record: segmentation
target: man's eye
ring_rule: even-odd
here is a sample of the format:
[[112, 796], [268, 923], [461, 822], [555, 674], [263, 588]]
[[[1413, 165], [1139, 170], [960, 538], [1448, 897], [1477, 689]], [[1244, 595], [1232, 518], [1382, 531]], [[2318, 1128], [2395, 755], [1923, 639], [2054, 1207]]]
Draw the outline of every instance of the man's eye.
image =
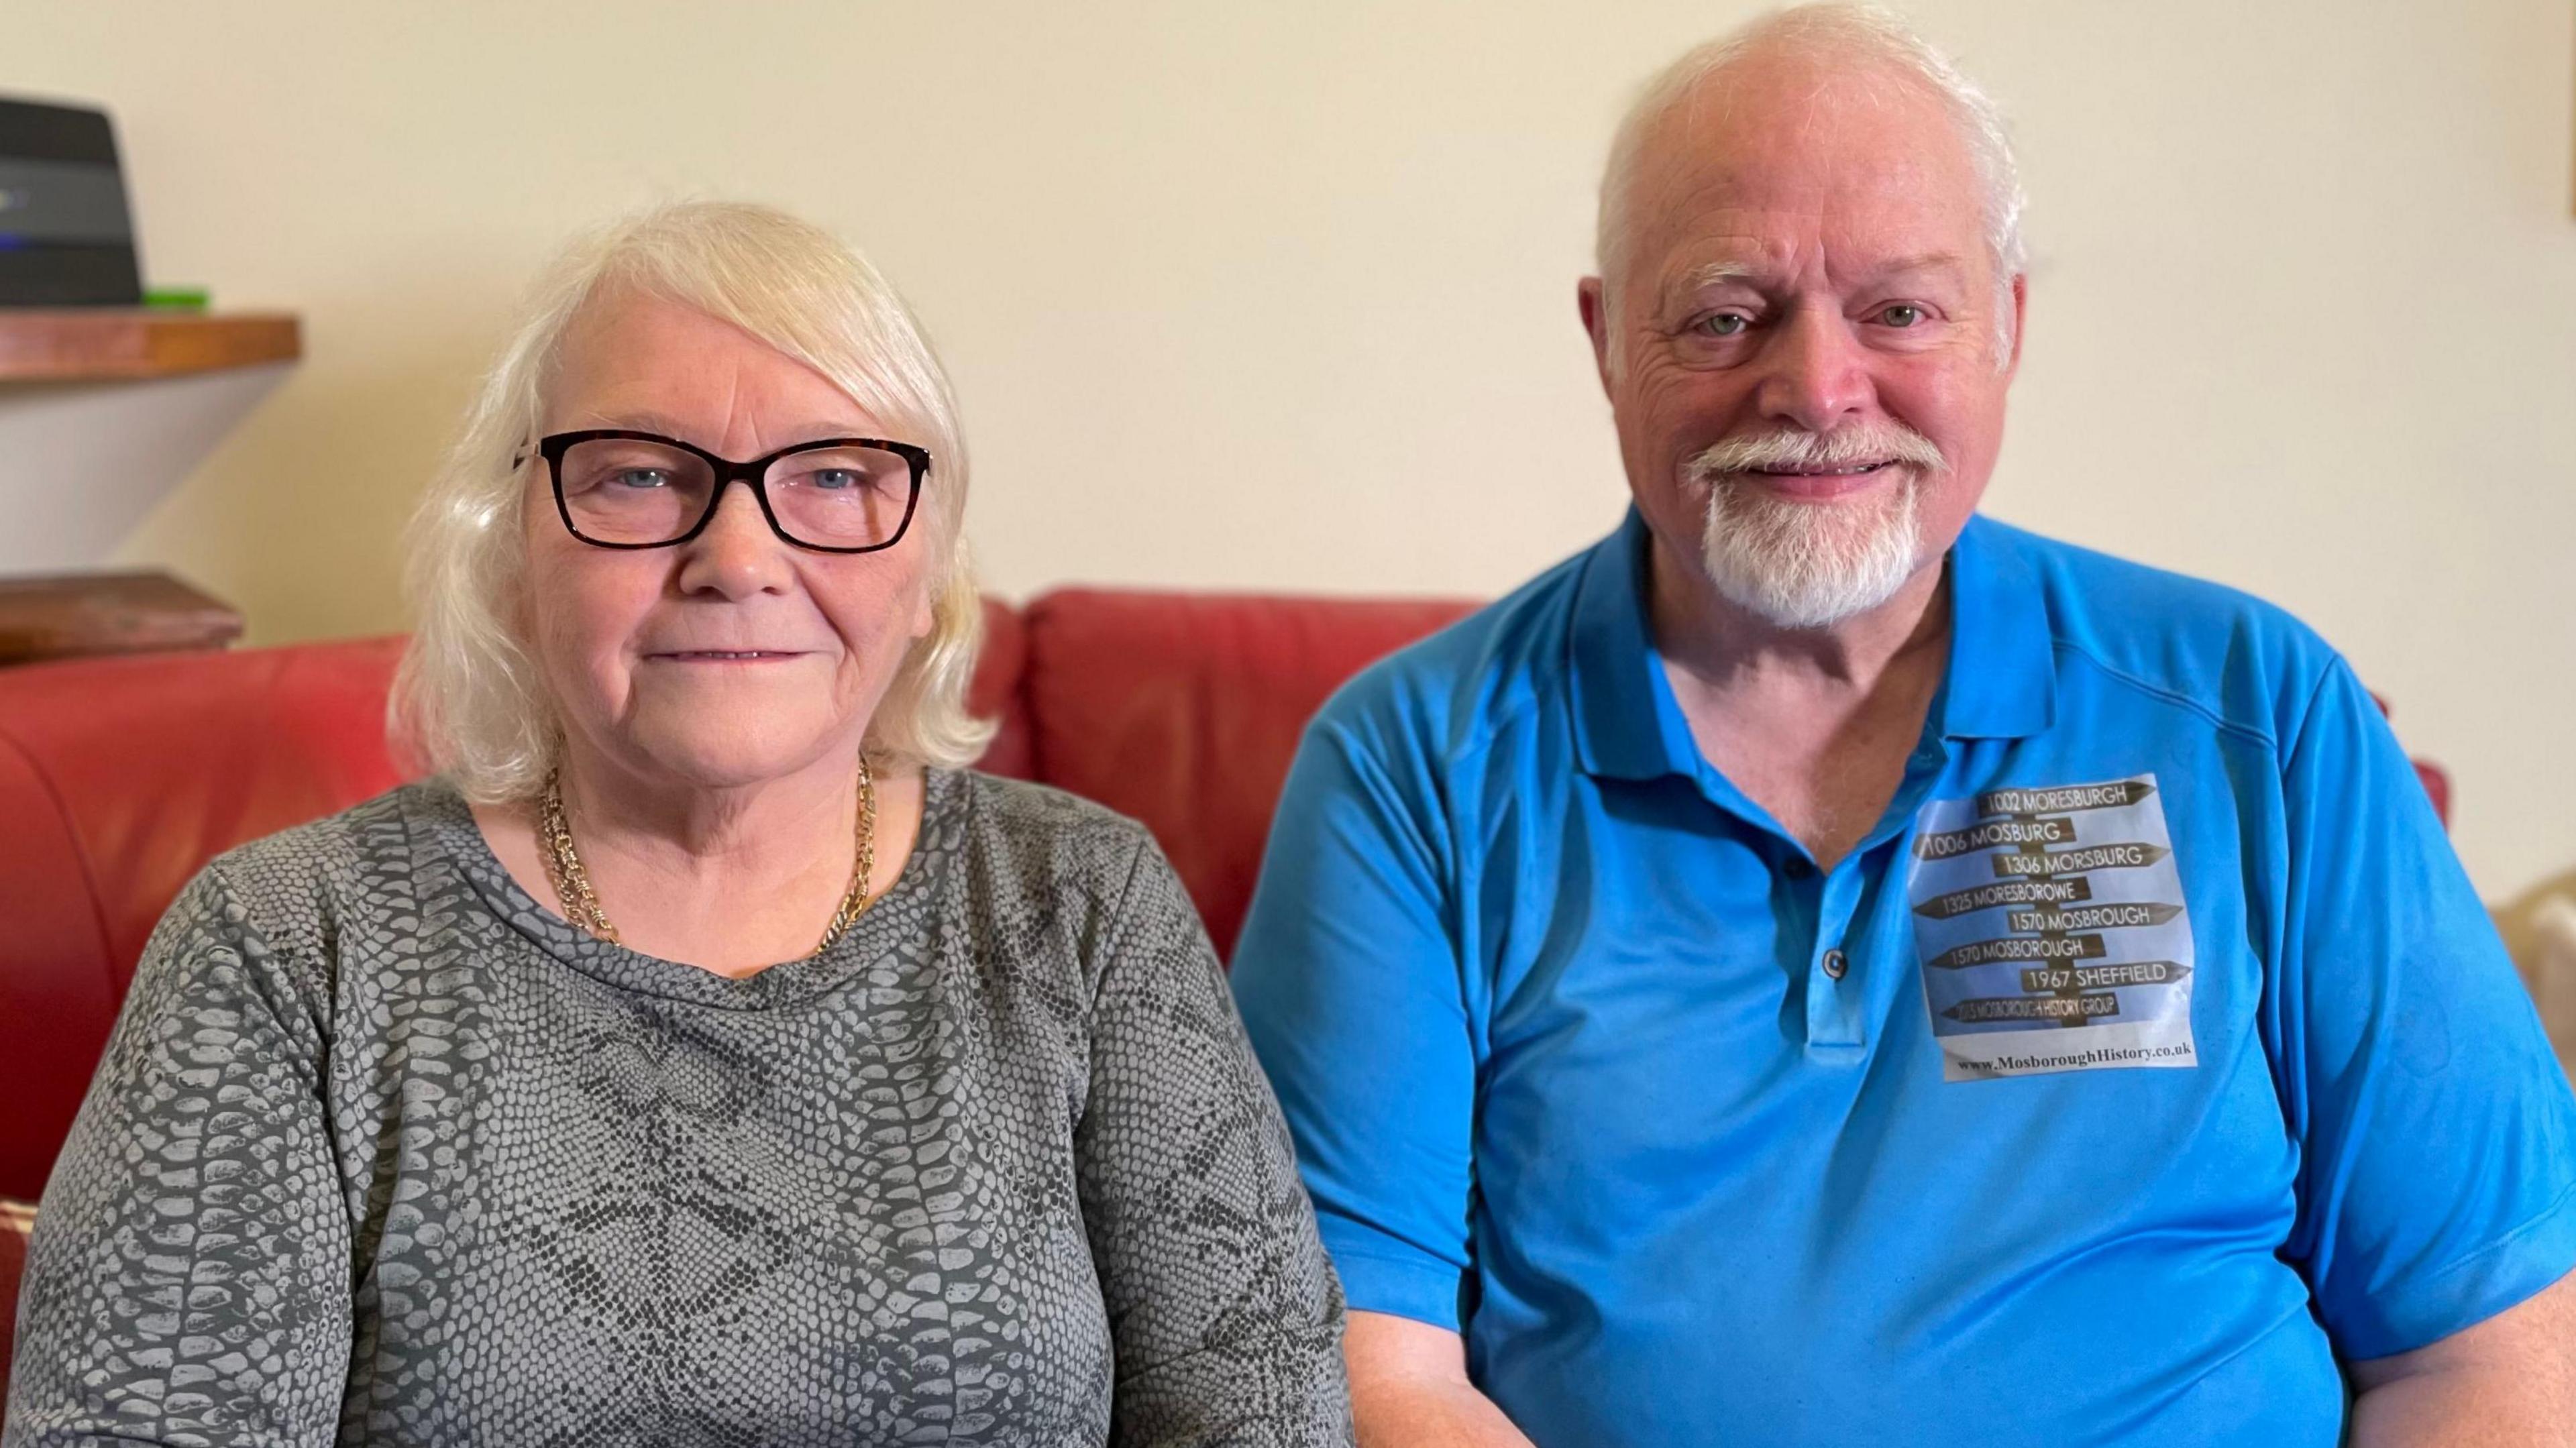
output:
[[1908, 304], [1895, 304], [1882, 309], [1877, 318], [1882, 324], [1896, 328], [1911, 328], [1926, 319], [1923, 308]]
[[1749, 325], [1749, 318], [1737, 313], [1717, 313], [1699, 319], [1694, 325], [1694, 329], [1705, 335], [1716, 337], [1732, 337], [1741, 334]]

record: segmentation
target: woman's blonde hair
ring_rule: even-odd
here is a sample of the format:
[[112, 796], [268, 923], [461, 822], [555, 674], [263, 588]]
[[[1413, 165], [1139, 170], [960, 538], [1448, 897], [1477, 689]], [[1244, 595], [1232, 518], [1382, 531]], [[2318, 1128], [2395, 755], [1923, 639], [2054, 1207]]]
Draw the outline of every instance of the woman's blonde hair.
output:
[[409, 527], [407, 587], [417, 619], [389, 700], [389, 729], [398, 744], [480, 804], [531, 798], [556, 762], [563, 730], [518, 625], [524, 618], [525, 526], [535, 442], [558, 352], [575, 318], [600, 294], [629, 289], [682, 304], [730, 324], [823, 374], [894, 435], [919, 443], [933, 455], [917, 527], [939, 563], [931, 578], [934, 628], [909, 650], [869, 726], [865, 749], [882, 762], [959, 767], [977, 758], [993, 729], [965, 710], [983, 622], [961, 525], [969, 475], [950, 384], [924, 333], [896, 293], [856, 250], [824, 230], [771, 207], [699, 202], [664, 206], [606, 228], [570, 247], [541, 278]]

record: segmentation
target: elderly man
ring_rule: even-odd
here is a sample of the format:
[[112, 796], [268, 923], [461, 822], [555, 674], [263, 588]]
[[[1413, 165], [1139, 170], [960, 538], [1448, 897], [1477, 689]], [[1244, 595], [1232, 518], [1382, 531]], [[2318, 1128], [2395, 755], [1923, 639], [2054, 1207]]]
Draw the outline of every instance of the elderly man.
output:
[[1364, 1444], [2259, 1444], [2576, 1442], [2576, 1104], [2409, 767], [2346, 662], [2292, 619], [2254, 600], [1971, 517], [1997, 454], [2025, 308], [2014, 164], [1992, 106], [1932, 50], [1874, 11], [1790, 11], [1687, 58], [1650, 89], [1621, 131], [1603, 184], [1599, 270], [1578, 292], [1635, 501], [1624, 526], [1499, 604], [1367, 673], [1313, 725], [1289, 784], [1234, 979], [1354, 1308], [1347, 1345]]

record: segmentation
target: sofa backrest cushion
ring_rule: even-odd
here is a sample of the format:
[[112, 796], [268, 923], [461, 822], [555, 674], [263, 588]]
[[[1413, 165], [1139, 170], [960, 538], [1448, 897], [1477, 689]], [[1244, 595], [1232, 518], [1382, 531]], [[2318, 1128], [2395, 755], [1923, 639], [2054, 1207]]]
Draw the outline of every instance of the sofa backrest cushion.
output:
[[1333, 690], [1368, 663], [1464, 615], [1477, 605], [1459, 601], [1340, 600], [1063, 589], [1036, 598], [1024, 611], [1030, 650], [1025, 682], [1034, 730], [1036, 777], [1139, 819], [1151, 829], [1195, 900], [1220, 955], [1229, 954], [1251, 894], [1276, 802], [1304, 726]]
[[26, 667], [0, 677], [0, 809], [0, 964], [0, 1186], [0, 1195], [35, 1196], [89, 1076], [144, 943], [171, 898], [210, 857], [235, 844], [334, 812], [400, 782], [382, 739], [383, 701], [400, 641], [375, 639], [237, 653], [164, 654]]

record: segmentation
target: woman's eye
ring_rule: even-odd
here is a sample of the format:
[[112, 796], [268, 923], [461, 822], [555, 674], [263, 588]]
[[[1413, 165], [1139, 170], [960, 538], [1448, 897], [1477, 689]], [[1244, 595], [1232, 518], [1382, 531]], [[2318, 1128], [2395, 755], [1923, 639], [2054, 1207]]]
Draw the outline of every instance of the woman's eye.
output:
[[1702, 318], [1694, 325], [1696, 330], [1711, 337], [1732, 337], [1741, 334], [1749, 325], [1749, 319], [1740, 313], [1717, 313]]
[[610, 482], [622, 488], [647, 489], [669, 486], [670, 474], [665, 469], [637, 467], [619, 470], [611, 475]]
[[865, 477], [854, 469], [825, 468], [816, 470], [806, 475], [806, 480], [809, 485], [822, 490], [839, 490], [859, 487], [865, 483]]
[[1877, 318], [1882, 324], [1896, 328], [1911, 328], [1925, 319], [1923, 308], [1908, 304], [1895, 304], [1882, 309]]

